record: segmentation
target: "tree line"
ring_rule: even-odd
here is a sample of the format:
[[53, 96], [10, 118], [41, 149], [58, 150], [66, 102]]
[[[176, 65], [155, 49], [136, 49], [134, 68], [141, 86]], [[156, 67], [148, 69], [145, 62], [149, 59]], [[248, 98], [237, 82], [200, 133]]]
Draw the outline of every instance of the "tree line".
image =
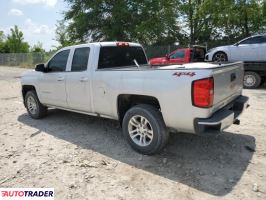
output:
[[203, 44], [207, 43], [210, 47], [222, 44], [227, 44], [235, 42], [245, 37], [266, 31], [266, 0], [220, 0], [218, 1], [208, 0], [118, 0], [114, 1], [110, 0], [98, 0], [94, 1], [88, 0], [64, 0], [69, 5], [69, 9], [64, 13], [64, 20], [58, 24], [57, 32], [62, 41], [61, 45], [91, 41], [117, 40], [130, 41], [135, 41], [145, 45], [163, 45], [172, 44], [178, 41], [180, 45], [185, 46], [196, 44]]
[[[64, 0], [68, 5], [68, 9], [63, 14], [63, 20], [58, 21], [56, 31], [56, 39], [59, 44], [56, 49], [69, 45], [87, 42], [104, 41], [131, 41], [138, 42], [146, 46], [170, 45], [178, 42], [180, 46], [187, 46], [197, 44], [206, 45], [210, 48], [216, 46], [224, 44], [231, 44], [239, 40], [254, 34], [266, 33], [266, 0], [221, 0], [217, 1], [209, 0], [117, 0]], [[39, 52], [44, 52], [41, 42], [31, 47], [28, 43], [24, 41], [23, 34], [16, 25], [6, 37], [0, 30], [0, 53], [16, 53]]]
[[3, 31], [0, 31], [0, 53], [24, 53], [35, 52], [44, 53], [45, 51], [43, 48], [41, 43], [39, 42], [31, 47], [28, 42], [25, 42], [24, 40], [23, 33], [15, 24], [14, 28], [11, 28], [10, 30], [10, 34], [9, 34], [6, 36]]

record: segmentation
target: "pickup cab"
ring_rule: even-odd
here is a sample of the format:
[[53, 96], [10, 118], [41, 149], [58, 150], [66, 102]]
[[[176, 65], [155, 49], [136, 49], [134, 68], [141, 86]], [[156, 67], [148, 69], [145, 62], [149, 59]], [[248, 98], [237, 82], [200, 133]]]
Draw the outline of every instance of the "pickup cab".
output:
[[242, 95], [243, 63], [239, 62], [224, 65], [205, 63], [193, 63], [189, 64], [151, 67], [141, 45], [136, 43], [118, 42], [99, 42], [67, 47], [60, 50], [45, 64], [38, 64], [34, 71], [26, 72], [21, 79], [23, 100], [29, 115], [36, 120], [45, 116], [49, 108], [56, 108], [90, 115], [118, 120], [122, 127], [124, 136], [133, 149], [143, 154], [151, 155], [158, 152], [166, 145], [169, 135], [169, 131], [182, 132], [197, 134], [215, 133], [223, 130], [233, 124], [239, 124], [239, 116], [248, 106], [248, 97]]
[[150, 59], [149, 62], [152, 65], [161, 65], [180, 64], [184, 64], [194, 62], [203, 62], [205, 58], [206, 48], [200, 46], [196, 46], [196, 45], [191, 48], [179, 48], [170, 53], [163, 57], [153, 58]]

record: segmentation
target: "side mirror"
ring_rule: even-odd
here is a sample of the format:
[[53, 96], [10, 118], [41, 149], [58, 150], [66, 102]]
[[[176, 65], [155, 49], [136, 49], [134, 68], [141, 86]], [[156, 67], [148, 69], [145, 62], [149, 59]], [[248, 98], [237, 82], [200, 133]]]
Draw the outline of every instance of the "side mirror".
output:
[[239, 43], [235, 43], [234, 46], [239, 46]]
[[45, 72], [45, 65], [43, 64], [37, 64], [35, 68], [35, 71]]
[[167, 53], [166, 56], [165, 56], [168, 61], [170, 58], [170, 57]]

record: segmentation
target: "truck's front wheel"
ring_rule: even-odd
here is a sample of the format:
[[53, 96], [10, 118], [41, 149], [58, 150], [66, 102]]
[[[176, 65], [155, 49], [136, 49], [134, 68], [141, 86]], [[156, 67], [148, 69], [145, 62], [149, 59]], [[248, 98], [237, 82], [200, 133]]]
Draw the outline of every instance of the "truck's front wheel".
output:
[[47, 107], [46, 107], [40, 103], [40, 102], [35, 91], [28, 91], [25, 96], [24, 102], [25, 100], [25, 105], [29, 115], [33, 118], [35, 119], [39, 119], [45, 116], [47, 112]]
[[138, 105], [133, 107], [127, 111], [124, 117], [122, 126], [123, 128], [123, 133], [126, 139], [132, 148], [138, 152], [143, 154], [150, 155], [157, 153], [164, 147], [168, 140], [169, 133], [168, 132], [161, 114], [158, 109], [154, 108], [153, 106], [147, 105]]

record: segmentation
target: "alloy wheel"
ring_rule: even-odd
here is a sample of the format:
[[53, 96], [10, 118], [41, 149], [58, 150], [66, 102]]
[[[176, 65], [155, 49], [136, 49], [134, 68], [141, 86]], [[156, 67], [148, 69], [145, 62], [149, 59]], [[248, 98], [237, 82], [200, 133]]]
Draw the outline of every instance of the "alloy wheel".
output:
[[152, 127], [150, 123], [145, 117], [138, 115], [134, 115], [129, 121], [128, 126], [128, 130], [130, 137], [134, 143], [142, 147], [147, 146], [152, 142], [153, 136], [153, 131]]

